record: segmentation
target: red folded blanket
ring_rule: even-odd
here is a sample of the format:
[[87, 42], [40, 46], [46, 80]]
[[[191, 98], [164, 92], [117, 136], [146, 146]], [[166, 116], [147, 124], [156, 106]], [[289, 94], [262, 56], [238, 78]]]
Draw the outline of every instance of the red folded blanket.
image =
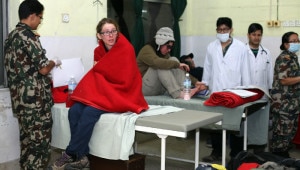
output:
[[204, 105], [209, 106], [222, 106], [232, 108], [239, 106], [243, 104], [257, 100], [263, 97], [264, 96], [264, 92], [258, 89], [247, 89], [247, 90], [258, 94], [255, 95], [250, 97], [243, 98], [238, 95], [228, 91], [219, 92], [215, 92], [211, 94], [210, 98], [205, 101], [204, 104]]
[[297, 132], [293, 140], [293, 144], [294, 143], [298, 145], [300, 145], [300, 116], [298, 116], [298, 123], [299, 121], [298, 126]]

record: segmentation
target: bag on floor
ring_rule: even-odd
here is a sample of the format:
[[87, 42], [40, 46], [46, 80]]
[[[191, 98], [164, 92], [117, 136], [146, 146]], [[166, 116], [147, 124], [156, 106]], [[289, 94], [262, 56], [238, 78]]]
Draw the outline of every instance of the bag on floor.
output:
[[253, 153], [245, 151], [240, 151], [235, 157], [230, 160], [227, 166], [227, 169], [230, 170], [236, 170], [244, 163], [256, 163], [260, 165], [266, 162], [267, 161], [263, 158]]
[[255, 154], [267, 161], [272, 162], [281, 163], [279, 162], [286, 158], [283, 157], [278, 155], [276, 155], [270, 152], [259, 152]]
[[279, 164], [289, 168], [294, 168], [296, 170], [300, 170], [300, 159], [288, 158], [285, 159], [279, 162]]
[[227, 169], [223, 166], [218, 164], [199, 164], [199, 166], [195, 169], [198, 170], [225, 170]]

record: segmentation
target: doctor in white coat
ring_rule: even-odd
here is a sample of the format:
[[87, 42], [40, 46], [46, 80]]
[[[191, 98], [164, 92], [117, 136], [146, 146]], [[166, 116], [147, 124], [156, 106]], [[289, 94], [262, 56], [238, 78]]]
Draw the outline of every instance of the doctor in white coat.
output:
[[248, 57], [250, 61], [250, 66], [251, 84], [257, 86], [264, 89], [265, 91], [269, 91], [272, 87], [273, 77], [273, 66], [272, 57], [270, 51], [266, 48], [261, 45], [261, 43], [263, 32], [263, 28], [260, 24], [256, 23], [252, 23], [249, 27], [247, 36], [249, 41], [246, 45], [248, 52], [247, 51]]
[[[250, 66], [251, 84], [259, 87], [263, 89], [268, 92], [272, 88], [274, 67], [273, 66], [272, 57], [270, 51], [261, 45], [261, 43], [263, 32], [263, 28], [260, 24], [256, 23], [249, 24], [247, 38], [248, 36], [248, 42], [246, 45], [248, 52], [247, 51], [249, 62], [250, 60]], [[248, 116], [248, 145], [253, 145], [254, 152], [258, 152], [263, 151], [268, 141], [268, 134], [269, 114], [270, 104], [268, 103], [265, 107]], [[262, 98], [268, 101], [267, 94]]]
[[[247, 61], [247, 51], [244, 43], [230, 36], [233, 30], [230, 25], [223, 24], [219, 26], [217, 21], [217, 39], [208, 45], [205, 59], [204, 64], [204, 69], [202, 81], [208, 88], [212, 92], [221, 91], [227, 88], [232, 88], [237, 86], [246, 85], [250, 85], [249, 59]], [[227, 18], [219, 18], [218, 22], [222, 23]]]
[[[217, 28], [217, 39], [208, 45], [205, 59], [204, 64], [204, 70], [202, 80], [206, 87], [211, 93], [238, 86], [245, 86], [250, 85], [251, 80], [250, 78], [249, 65], [249, 61], [247, 58], [247, 52], [246, 47], [244, 43], [232, 37], [231, 34], [233, 30], [232, 27], [232, 20], [227, 17], [219, 17], [216, 24]], [[221, 160], [222, 150], [222, 134], [218, 133], [211, 133], [212, 147], [213, 149], [211, 154], [203, 158], [203, 161], [208, 162], [213, 162]], [[231, 157], [235, 156], [240, 149], [240, 147], [235, 147], [237, 148], [232, 148], [230, 153]], [[236, 141], [235, 139], [230, 141]]]

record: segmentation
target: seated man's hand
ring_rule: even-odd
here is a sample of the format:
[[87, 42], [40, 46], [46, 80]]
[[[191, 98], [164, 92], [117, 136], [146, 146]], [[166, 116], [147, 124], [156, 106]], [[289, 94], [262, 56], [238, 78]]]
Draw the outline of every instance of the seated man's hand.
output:
[[190, 71], [190, 69], [188, 65], [184, 63], [180, 63], [179, 67], [180, 69], [185, 71], [188, 72]]

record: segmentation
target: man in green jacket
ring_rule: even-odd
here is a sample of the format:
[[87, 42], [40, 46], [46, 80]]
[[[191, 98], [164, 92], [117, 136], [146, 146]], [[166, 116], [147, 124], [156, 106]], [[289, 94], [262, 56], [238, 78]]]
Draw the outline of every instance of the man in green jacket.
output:
[[[143, 77], [143, 84], [142, 88], [144, 96], [152, 96], [165, 94], [167, 92], [174, 98], [183, 98], [182, 83], [185, 77], [185, 72], [188, 72], [190, 69], [188, 65], [184, 63], [180, 63], [176, 57], [170, 57], [170, 51], [171, 51], [175, 41], [173, 33], [173, 30], [167, 27], [161, 27], [157, 32], [155, 36], [152, 41], [147, 44], [142, 48], [138, 54], [137, 61], [138, 66], [141, 73]], [[191, 89], [191, 97], [200, 90], [201, 83], [197, 79], [190, 75], [192, 84], [195, 88]]]

